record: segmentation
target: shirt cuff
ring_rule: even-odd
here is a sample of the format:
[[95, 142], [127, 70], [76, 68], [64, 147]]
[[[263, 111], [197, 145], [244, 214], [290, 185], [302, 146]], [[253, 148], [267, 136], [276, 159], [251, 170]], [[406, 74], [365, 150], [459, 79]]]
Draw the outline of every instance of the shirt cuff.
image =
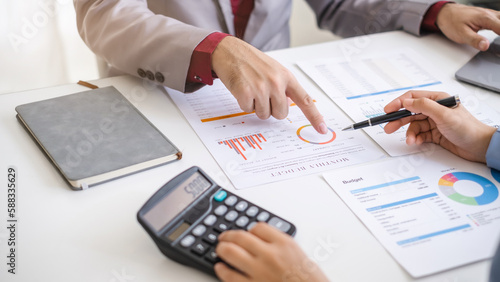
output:
[[222, 39], [230, 35], [224, 33], [218, 32], [214, 32], [209, 35], [197, 45], [192, 54], [189, 68], [188, 73], [186, 80], [187, 83], [201, 83], [211, 85], [213, 84], [213, 79], [218, 77], [216, 75], [212, 70], [211, 65], [211, 58], [212, 54]]
[[493, 134], [486, 155], [486, 162], [488, 167], [493, 168], [497, 170], [500, 170], [500, 129]]
[[455, 3], [451, 1], [439, 1], [431, 6], [424, 16], [421, 26], [421, 30], [427, 31], [430, 32], [440, 32], [440, 30], [436, 23], [437, 18], [438, 14], [443, 6], [448, 3]]

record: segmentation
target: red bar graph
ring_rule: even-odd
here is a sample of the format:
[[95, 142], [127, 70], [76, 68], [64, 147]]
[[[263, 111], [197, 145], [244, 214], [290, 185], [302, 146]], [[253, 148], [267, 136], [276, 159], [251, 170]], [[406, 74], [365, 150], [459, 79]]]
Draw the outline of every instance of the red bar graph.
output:
[[236, 154], [241, 155], [246, 161], [247, 159], [244, 153], [247, 149], [251, 149], [262, 150], [261, 144], [267, 141], [265, 137], [260, 133], [256, 134], [250, 135], [245, 136], [237, 137], [233, 139], [229, 139], [217, 142], [218, 144], [227, 146], [229, 149], [234, 150]]

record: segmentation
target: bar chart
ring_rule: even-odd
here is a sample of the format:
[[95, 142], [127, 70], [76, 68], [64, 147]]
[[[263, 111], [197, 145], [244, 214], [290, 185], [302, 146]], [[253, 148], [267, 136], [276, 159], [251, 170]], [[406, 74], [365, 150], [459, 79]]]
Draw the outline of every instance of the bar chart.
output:
[[241, 156], [244, 160], [248, 160], [244, 153], [248, 150], [246, 149], [262, 150], [261, 144], [267, 141], [265, 137], [261, 133], [255, 134], [238, 137], [232, 139], [228, 139], [218, 142], [218, 144], [223, 145], [228, 147], [228, 149], [233, 150], [236, 154]]

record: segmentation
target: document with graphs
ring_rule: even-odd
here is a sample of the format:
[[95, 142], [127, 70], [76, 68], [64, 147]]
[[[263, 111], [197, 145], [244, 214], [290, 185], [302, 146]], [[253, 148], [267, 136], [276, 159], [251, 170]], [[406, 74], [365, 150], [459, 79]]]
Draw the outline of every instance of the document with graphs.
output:
[[420, 277], [492, 257], [500, 238], [500, 201], [499, 196], [500, 172], [489, 168], [482, 164], [470, 162], [460, 158], [445, 150], [421, 153], [388, 161], [378, 162], [374, 165], [356, 166], [356, 169], [340, 169], [324, 174], [326, 181], [352, 211], [404, 269], [413, 277]]
[[239, 189], [292, 178], [383, 158], [387, 155], [368, 137], [361, 131], [342, 131], [341, 129], [352, 122], [332, 102], [329, 98], [315, 88], [307, 81], [300, 81], [302, 85], [314, 99], [316, 106], [324, 117], [329, 132], [324, 135], [317, 133], [296, 105], [290, 104], [288, 117], [282, 120], [278, 120], [272, 117], [266, 120], [261, 120], [253, 113], [242, 112], [236, 100], [220, 81], [216, 79], [213, 86], [205, 87], [194, 93], [186, 94], [169, 89], [166, 90], [235, 187]]
[[[384, 114], [384, 106], [409, 90], [419, 90], [440, 91], [459, 96], [464, 104], [474, 116], [485, 123], [491, 125], [500, 125], [500, 119], [497, 113], [468, 92], [464, 87], [454, 80], [439, 78], [435, 67], [411, 48], [393, 50], [389, 52], [380, 54], [354, 58], [348, 60], [343, 57], [339, 58], [327, 58], [298, 62], [299, 67], [312, 79], [318, 84], [321, 88], [355, 123]], [[385, 133], [383, 128], [385, 124], [375, 126], [362, 129], [391, 156], [399, 156], [411, 154], [431, 149], [432, 146], [406, 146], [406, 125], [390, 135]]]

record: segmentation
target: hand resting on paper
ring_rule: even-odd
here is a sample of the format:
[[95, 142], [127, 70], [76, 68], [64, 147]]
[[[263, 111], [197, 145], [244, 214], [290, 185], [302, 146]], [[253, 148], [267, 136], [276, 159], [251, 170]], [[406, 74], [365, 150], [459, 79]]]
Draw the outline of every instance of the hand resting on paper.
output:
[[409, 146], [415, 144], [419, 145], [426, 142], [431, 142], [439, 145], [457, 155], [467, 160], [486, 163], [485, 155], [491, 139], [496, 129], [481, 122], [469, 113], [461, 103], [456, 108], [448, 108], [434, 102], [434, 101], [451, 96], [445, 92], [417, 91], [412, 90], [405, 93], [388, 104], [384, 109], [385, 112], [392, 112], [404, 108], [412, 112], [420, 114], [387, 123], [384, 129], [386, 133], [393, 133], [402, 126], [409, 124], [406, 142]]

